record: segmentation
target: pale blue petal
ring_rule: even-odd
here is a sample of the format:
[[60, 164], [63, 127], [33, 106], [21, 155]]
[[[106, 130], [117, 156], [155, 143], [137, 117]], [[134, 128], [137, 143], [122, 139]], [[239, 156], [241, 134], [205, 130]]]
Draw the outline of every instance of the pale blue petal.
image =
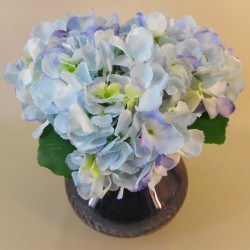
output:
[[38, 55], [39, 55], [41, 51], [41, 47], [40, 40], [39, 38], [32, 38], [26, 43], [25, 48], [33, 60], [34, 61], [36, 60]]
[[22, 118], [29, 121], [42, 121], [40, 122], [44, 121], [45, 117], [45, 116], [44, 112], [40, 109], [41, 108], [37, 106], [33, 103], [32, 103], [28, 105], [24, 108], [22, 116]]
[[119, 168], [122, 164], [128, 160], [130, 155], [133, 154], [133, 150], [129, 144], [125, 142], [121, 142], [123, 143], [119, 143], [117, 146], [119, 154], [119, 158], [117, 160], [110, 168], [112, 170], [114, 170], [119, 169]]
[[123, 137], [127, 134], [132, 122], [132, 116], [130, 111], [128, 110], [123, 110], [118, 119], [118, 122], [115, 130], [114, 135], [118, 136]]
[[132, 126], [131, 138], [135, 138], [137, 137], [139, 132], [140, 132], [142, 123], [141, 121], [140, 114], [137, 112], [136, 112], [133, 117]]
[[54, 31], [52, 24], [48, 22], [43, 22], [41, 23], [40, 23], [33, 28], [31, 35], [31, 37], [40, 38], [42, 43], [47, 44], [48, 42], [50, 37]]
[[41, 68], [42, 66], [42, 71], [48, 76], [52, 78], [59, 78], [60, 76], [60, 68], [59, 70], [60, 63], [58, 59], [58, 55], [56, 53], [52, 53], [45, 56], [42, 61]]
[[112, 120], [112, 116], [108, 114], [106, 115], [101, 115], [93, 116], [91, 119], [92, 124], [93, 124], [99, 127], [103, 128], [111, 126]]
[[150, 85], [153, 78], [153, 72], [151, 66], [147, 63], [144, 62], [144, 63], [137, 64], [131, 71], [130, 75], [133, 82], [133, 83], [138, 84], [143, 87], [146, 88], [148, 88]]
[[74, 130], [74, 128], [81, 128], [83, 132], [88, 133], [86, 134], [93, 133], [95, 130], [89, 118], [83, 109], [77, 104], [72, 104], [69, 109], [71, 118], [71, 129]]
[[185, 144], [181, 150], [182, 154], [183, 154], [188, 157], [194, 157], [198, 156], [201, 152], [202, 150], [202, 146], [205, 138], [203, 132], [199, 130], [195, 129], [193, 129], [188, 131], [189, 133], [189, 139]]
[[34, 64], [34, 63], [32, 62], [30, 63], [28, 68], [22, 70], [19, 74], [19, 79], [20, 83], [26, 86], [31, 84], [33, 81]]
[[97, 154], [96, 160], [98, 167], [101, 171], [104, 171], [111, 167], [118, 159], [120, 156], [119, 152], [113, 152], [102, 156], [98, 156]]
[[158, 86], [154, 86], [145, 90], [145, 91], [141, 97], [140, 96], [139, 102], [138, 111], [142, 112], [145, 111], [152, 111], [158, 109], [162, 103], [162, 97], [159, 89]]
[[118, 83], [124, 86], [127, 85], [132, 84], [132, 81], [130, 77], [122, 75], [115, 74], [111, 74], [110, 77], [111, 84], [112, 83]]
[[157, 36], [161, 36], [165, 31], [167, 27], [168, 23], [166, 18], [163, 14], [156, 12], [154, 12], [145, 17], [146, 27], [152, 31], [153, 35], [157, 37]]
[[100, 105], [89, 106], [85, 105], [87, 106], [84, 106], [88, 113], [89, 113], [93, 115], [99, 115], [103, 114], [104, 110], [104, 107]]
[[83, 82], [79, 80], [77, 76], [76, 75], [76, 74], [71, 73], [67, 71], [62, 71], [60, 74], [60, 78], [67, 84], [69, 84], [77, 90], [80, 90], [84, 88]]
[[[163, 52], [161, 47], [157, 44], [154, 44], [153, 48], [152, 57], [150, 61], [153, 63], [156, 63], [162, 66], [164, 66], [165, 62], [167, 57], [166, 56]], [[152, 67], [152, 64], [151, 65]]]
[[12, 84], [17, 85], [18, 81], [18, 76], [21, 70], [18, 66], [20, 64], [16, 61], [9, 63], [6, 67], [4, 73], [4, 77], [5, 81]]
[[142, 27], [136, 27], [138, 28], [134, 28], [131, 30], [126, 38], [126, 43], [128, 51], [131, 57], [134, 58], [135, 63], [139, 63], [141, 62], [148, 61], [152, 55], [153, 43], [154, 45], [152, 33], [148, 30]]
[[89, 45], [90, 46], [85, 46], [82, 50], [82, 55], [84, 59], [84, 61], [87, 65], [89, 71], [94, 71], [98, 70], [97, 65], [97, 63], [96, 58], [98, 57], [98, 53], [95, 48]]
[[[100, 151], [103, 146], [104, 145], [105, 145], [107, 141], [106, 137], [98, 137], [95, 135], [88, 137], [88, 136], [86, 137], [85, 135], [81, 137], [83, 139], [79, 142], [74, 140], [74, 138], [72, 139], [71, 137], [71, 143], [80, 150], [87, 153], [91, 154], [95, 154]], [[88, 138], [90, 138], [92, 137], [92, 140], [88, 140]]]
[[35, 139], [38, 139], [42, 134], [45, 128], [49, 125], [49, 121], [47, 120], [42, 124], [32, 133], [32, 137]]
[[176, 152], [180, 150], [180, 149], [183, 145], [183, 138], [181, 134], [172, 126], [170, 125], [166, 125], [168, 126], [163, 126], [158, 128], [154, 133], [154, 142], [156, 150], [159, 154], [166, 153], [171, 154]]
[[165, 120], [163, 116], [160, 112], [152, 111], [150, 112], [143, 112], [141, 116], [144, 121], [145, 121], [147, 125], [147, 129], [153, 130], [154, 144], [157, 152], [160, 154], [166, 153], [171, 154], [177, 152], [183, 145], [183, 138], [181, 134], [177, 131], [177, 129], [170, 124]]
[[158, 86], [160, 90], [162, 90], [166, 88], [168, 83], [169, 77], [168, 73], [165, 71], [161, 65], [157, 63], [153, 63], [151, 66], [153, 70], [153, 73], [152, 84]]
[[112, 62], [114, 58], [114, 53], [112, 49], [110, 44], [107, 42], [103, 41], [99, 46], [101, 54], [102, 60], [104, 64], [104, 70], [105, 68], [108, 72], [108, 74], [111, 74], [112, 70]]
[[237, 74], [237, 75], [233, 77], [228, 80], [230, 87], [234, 92], [238, 93], [242, 91], [244, 87], [244, 81], [241, 75]]
[[140, 169], [141, 168], [135, 167], [133, 166], [135, 165], [132, 165], [127, 161], [125, 162], [120, 166], [119, 170], [129, 174], [133, 174], [137, 173]]
[[77, 103], [77, 92], [74, 88], [69, 85], [65, 85], [61, 87], [61, 90], [59, 94], [54, 98], [54, 102], [57, 107], [59, 109], [59, 113], [61, 111], [68, 111], [69, 107], [74, 103]]
[[78, 76], [81, 82], [89, 84], [93, 82], [92, 81], [89, 71], [87, 64], [84, 62], [83, 62], [79, 64], [77, 68], [76, 73]]
[[80, 151], [76, 150], [74, 151], [70, 154], [67, 156], [65, 161], [68, 166], [71, 170], [77, 170], [82, 166], [85, 161], [85, 160], [82, 153]]
[[199, 61], [202, 57], [204, 52], [202, 47], [198, 41], [194, 39], [188, 39], [178, 43], [175, 48], [176, 54], [182, 56], [187, 57], [191, 56], [192, 57], [196, 57]]
[[65, 139], [67, 139], [67, 133], [68, 125], [67, 127], [68, 121], [68, 115], [63, 113], [61, 113], [57, 115], [54, 120], [53, 126], [56, 132]]
[[[90, 195], [91, 189], [91, 184], [87, 183], [81, 183], [77, 178], [78, 173], [76, 171], [72, 173], [72, 176], [77, 189], [77, 191], [81, 198], [85, 200], [90, 200], [88, 199], [92, 198], [91, 193]], [[77, 181], [78, 181], [79, 185], [76, 185]]]
[[117, 149], [114, 147], [115, 143], [116, 145], [119, 139], [117, 138], [115, 139], [106, 145], [98, 154], [98, 156], [102, 156], [107, 154], [111, 152], [117, 152]]
[[124, 109], [124, 105], [121, 103], [116, 103], [114, 104], [109, 106], [104, 109], [104, 112], [107, 113], [112, 114], [110, 115], [114, 117], [119, 115]]
[[126, 55], [121, 55], [116, 57], [115, 57], [112, 62], [113, 65], [116, 65], [129, 68], [130, 69], [134, 64], [134, 62], [132, 58]]
[[168, 85], [166, 89], [166, 91], [168, 94], [169, 95], [173, 95], [179, 93], [177, 92], [184, 93], [186, 88], [183, 82], [179, 77], [175, 76], [171, 76], [169, 79]]
[[134, 175], [129, 174], [125, 173], [122, 173], [118, 174], [114, 173], [112, 174], [113, 180], [113, 182], [118, 186], [123, 187], [129, 189], [133, 189], [136, 183], [137, 179], [138, 178]]

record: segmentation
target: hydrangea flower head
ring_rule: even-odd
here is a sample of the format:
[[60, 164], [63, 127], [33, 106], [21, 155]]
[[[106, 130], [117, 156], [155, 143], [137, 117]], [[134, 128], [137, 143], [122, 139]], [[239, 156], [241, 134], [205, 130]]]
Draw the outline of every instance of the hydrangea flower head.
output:
[[60, 137], [68, 141], [75, 147], [74, 151], [67, 155], [65, 161], [72, 172], [72, 176], [80, 196], [85, 199], [96, 197], [102, 198], [108, 190], [120, 190], [118, 198], [122, 198], [124, 188], [135, 192], [147, 187], [153, 190], [155, 186], [167, 172], [178, 164], [181, 156], [194, 157], [200, 154], [205, 137], [203, 131], [191, 126], [206, 113], [212, 121], [218, 117], [226, 117], [235, 111], [235, 101], [243, 86], [243, 81], [240, 72], [240, 60], [232, 55], [232, 50], [225, 48], [220, 38], [213, 30], [198, 25], [192, 17], [186, 16], [176, 20], [164, 14], [156, 12], [146, 15], [138, 13], [125, 24], [120, 24], [116, 13], [106, 17], [97, 16], [92, 12], [85, 16], [68, 15], [51, 23], [47, 22], [41, 23], [34, 27], [30, 38], [24, 47], [24, 55], [20, 60], [12, 62], [5, 69], [5, 80], [15, 86], [17, 97], [22, 103], [24, 119], [43, 123], [34, 134], [38, 138], [49, 124]]

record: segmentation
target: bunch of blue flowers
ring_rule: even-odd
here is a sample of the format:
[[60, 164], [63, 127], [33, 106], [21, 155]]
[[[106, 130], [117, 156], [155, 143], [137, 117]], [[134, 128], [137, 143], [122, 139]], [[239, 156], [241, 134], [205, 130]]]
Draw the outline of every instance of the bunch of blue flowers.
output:
[[[118, 198], [122, 198], [124, 188], [134, 192], [148, 187], [153, 190], [155, 186], [167, 172], [178, 164], [181, 156], [194, 157], [200, 154], [204, 141], [210, 143], [223, 143], [228, 117], [235, 109], [234, 101], [243, 87], [243, 81], [240, 72], [240, 62], [232, 53], [232, 49], [226, 49], [218, 35], [211, 29], [199, 26], [192, 17], [188, 16], [175, 20], [163, 14], [155, 12], [148, 15], [138, 14], [121, 26], [115, 13], [106, 18], [97, 16], [93, 12], [85, 16], [68, 15], [51, 23], [45, 22], [35, 26], [28, 41], [24, 47], [24, 57], [7, 65], [4, 78], [15, 86], [17, 98], [22, 102], [23, 118], [30, 121], [38, 121], [43, 124], [34, 132], [34, 137], [40, 138], [40, 151], [46, 150], [39, 161], [40, 164], [52, 169], [55, 173], [64, 175], [69, 170], [80, 196], [84, 199], [95, 197], [102, 198], [108, 190], [119, 190]], [[63, 151], [66, 142], [72, 146], [65, 154], [52, 155], [54, 149]], [[58, 167], [50, 162], [59, 155], [66, 164]]]

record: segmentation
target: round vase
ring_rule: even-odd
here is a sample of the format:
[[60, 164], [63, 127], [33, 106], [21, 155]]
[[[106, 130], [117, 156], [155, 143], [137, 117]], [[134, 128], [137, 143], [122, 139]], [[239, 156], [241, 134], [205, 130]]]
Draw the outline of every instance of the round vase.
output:
[[187, 191], [187, 186], [188, 182], [187, 173], [183, 160], [181, 160], [177, 166], [169, 171], [167, 176], [163, 177], [159, 183], [155, 187], [155, 192], [147, 188], [137, 192], [131, 192], [125, 189], [123, 197], [121, 200], [117, 200], [118, 191], [108, 191], [102, 199], [94, 198], [87, 200], [83, 200], [78, 194], [75, 186], [73, 180], [65, 180], [66, 190], [70, 203], [77, 214], [87, 225], [100, 232], [110, 235], [120, 237], [134, 237], [144, 235], [152, 232], [167, 224], [176, 214], [183, 204]]

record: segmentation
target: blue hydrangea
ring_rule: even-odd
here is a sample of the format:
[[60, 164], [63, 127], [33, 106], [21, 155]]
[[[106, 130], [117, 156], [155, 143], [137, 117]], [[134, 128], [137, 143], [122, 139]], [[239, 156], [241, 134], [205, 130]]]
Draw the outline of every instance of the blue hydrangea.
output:
[[146, 15], [139, 13], [123, 25], [119, 24], [118, 16], [114, 14], [107, 17], [100, 17], [91, 12], [87, 16], [68, 15], [51, 23], [43, 22], [34, 27], [29, 40], [24, 47], [24, 56], [19, 60], [8, 64], [5, 71], [5, 80], [14, 85], [18, 99], [22, 102], [23, 118], [27, 120], [37, 120], [43, 124], [34, 132], [34, 137], [39, 137], [47, 125], [52, 124], [55, 130], [62, 138], [67, 139], [76, 147], [75, 151], [67, 156], [66, 162], [73, 171], [72, 176], [81, 197], [85, 199], [96, 197], [102, 198], [108, 190], [120, 190], [118, 198], [122, 198], [123, 189], [135, 192], [148, 186], [151, 190], [170, 169], [177, 165], [181, 156], [193, 157], [200, 154], [204, 140], [203, 132], [196, 129], [188, 129], [202, 113], [207, 112], [212, 120], [218, 115], [229, 116], [235, 109], [234, 103], [243, 86], [243, 82], [240, 72], [240, 62], [232, 53], [231, 49], [225, 48], [220, 38], [213, 30], [198, 25], [192, 17], [186, 16], [176, 20], [166, 15], [156, 12]]

